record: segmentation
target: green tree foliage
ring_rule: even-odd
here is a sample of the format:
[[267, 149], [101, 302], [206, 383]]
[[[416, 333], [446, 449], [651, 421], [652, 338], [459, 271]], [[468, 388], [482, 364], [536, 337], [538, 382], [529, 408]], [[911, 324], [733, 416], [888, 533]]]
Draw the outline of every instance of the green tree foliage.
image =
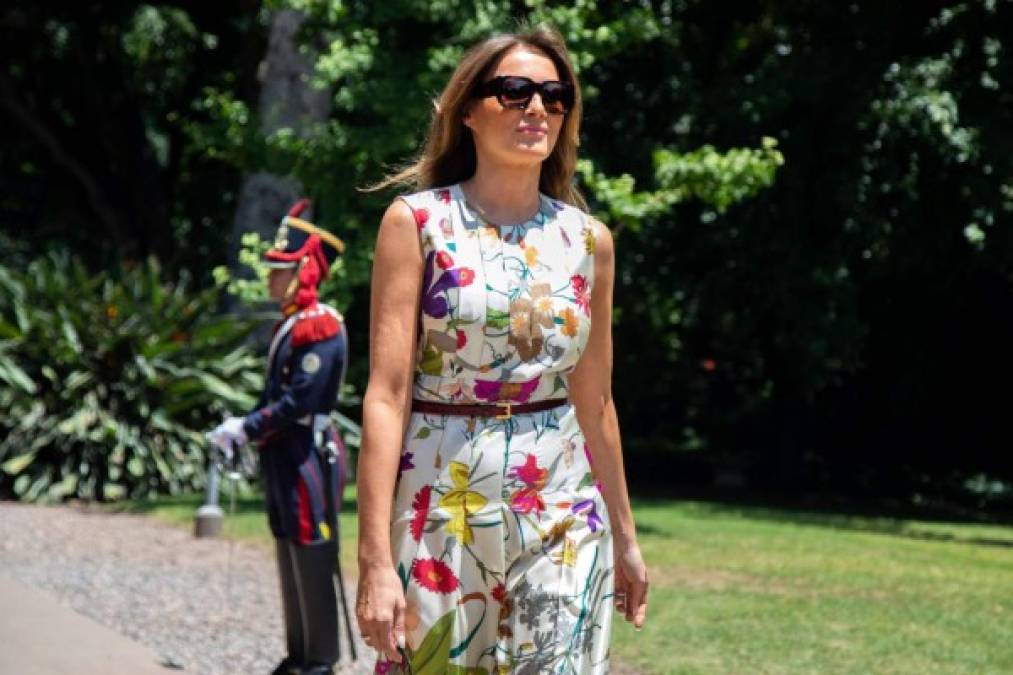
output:
[[[350, 246], [327, 297], [348, 316], [353, 354], [365, 354], [370, 258], [379, 216], [392, 195], [357, 192], [417, 152], [435, 97], [465, 48], [493, 31], [513, 29], [515, 20], [551, 21], [566, 37], [581, 75], [586, 102], [579, 183], [616, 237], [618, 273], [615, 300], [615, 388], [633, 475], [653, 476], [651, 454], [661, 451], [665, 462], [696, 457], [746, 470], [761, 481], [909, 492], [984, 475], [1013, 476], [1001, 397], [990, 396], [984, 372], [1000, 383], [1013, 376], [1010, 219], [1013, 207], [1012, 3], [994, 0], [919, 3], [766, 1], [735, 4], [682, 0], [632, 2], [274, 0], [268, 3], [120, 4], [99, 13], [88, 1], [58, 12], [22, 5], [0, 11], [5, 36], [3, 176], [12, 186], [2, 211], [8, 233], [34, 220], [46, 195], [45, 232], [88, 248], [95, 227], [105, 227], [93, 188], [150, 199], [149, 185], [170, 185], [171, 229], [142, 208], [121, 219], [132, 227], [107, 232], [136, 250], [173, 251], [201, 276], [225, 260], [223, 235], [238, 171], [267, 170], [300, 178], [317, 205], [316, 221], [340, 234]], [[333, 113], [315, 134], [278, 131], [263, 137], [252, 112], [256, 60], [263, 52], [267, 11], [293, 7], [309, 15], [299, 40], [316, 56], [315, 84], [333, 92]], [[352, 358], [350, 381], [365, 383], [366, 358]], [[147, 238], [167, 231], [175, 244], [150, 246]]]
[[190, 139], [194, 129], [212, 125], [203, 104], [206, 86], [247, 98], [256, 90], [256, 65], [266, 44], [257, 2], [238, 0], [197, 5], [186, 2], [151, 3], [82, 1], [70, 3], [6, 3], [0, 11], [0, 146], [0, 171], [4, 184], [0, 227], [36, 244], [54, 241], [68, 244], [93, 264], [108, 264], [122, 255], [139, 259], [154, 253], [171, 269], [189, 268], [208, 283], [207, 270], [225, 254], [238, 174], [233, 166], [201, 151]]

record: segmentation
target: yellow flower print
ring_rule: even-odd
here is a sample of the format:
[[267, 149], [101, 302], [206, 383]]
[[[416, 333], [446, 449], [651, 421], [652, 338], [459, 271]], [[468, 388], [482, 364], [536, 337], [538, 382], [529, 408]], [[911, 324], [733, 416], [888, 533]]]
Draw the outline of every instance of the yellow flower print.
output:
[[518, 335], [526, 335], [529, 331], [529, 326], [530, 314], [521, 313], [525, 308], [524, 304], [519, 302], [514, 304], [518, 312], [511, 314], [510, 323], [511, 332]]
[[584, 227], [582, 231], [586, 253], [593, 253], [595, 249], [595, 244], [596, 240], [593, 228], [589, 227]]
[[562, 329], [563, 334], [570, 337], [576, 337], [578, 332], [579, 322], [577, 315], [572, 308], [567, 307], [563, 310], [562, 315], [564, 322]]
[[533, 267], [537, 264], [538, 258], [538, 251], [536, 247], [532, 246], [527, 246], [525, 249], [525, 260], [528, 267]]
[[551, 297], [544, 296], [536, 299], [535, 304], [536, 311], [546, 314], [551, 314], [553, 310], [553, 302]]
[[560, 564], [567, 567], [574, 567], [577, 559], [576, 545], [573, 539], [567, 537], [564, 539], [562, 551], [553, 555], [553, 559], [556, 564]]
[[455, 488], [443, 496], [439, 502], [439, 507], [445, 510], [452, 516], [446, 527], [447, 531], [458, 538], [461, 543], [468, 544], [474, 540], [473, 531], [467, 520], [468, 516], [478, 512], [486, 505], [488, 500], [482, 495], [468, 489], [469, 469], [468, 465], [460, 462], [451, 461], [449, 465], [449, 473]]

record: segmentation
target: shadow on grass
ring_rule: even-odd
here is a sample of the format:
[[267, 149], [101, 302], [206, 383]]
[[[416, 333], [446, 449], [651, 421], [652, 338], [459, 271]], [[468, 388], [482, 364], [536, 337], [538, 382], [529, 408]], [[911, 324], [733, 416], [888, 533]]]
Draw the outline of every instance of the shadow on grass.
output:
[[[148, 514], [164, 508], [192, 508], [195, 512], [202, 504], [205, 497], [201, 494], [186, 494], [182, 495], [157, 497], [149, 499], [140, 499], [113, 503], [104, 505], [105, 510], [113, 512], [125, 513]], [[252, 514], [265, 514], [265, 508], [263, 495], [258, 493], [247, 493], [236, 496], [235, 505], [236, 515]], [[346, 496], [342, 503], [341, 513], [348, 514], [357, 514], [357, 502], [352, 498]], [[227, 494], [220, 497], [219, 506], [228, 513], [230, 506], [229, 498]]]
[[[1008, 523], [991, 521], [981, 518], [960, 518], [947, 514], [901, 506], [856, 501], [828, 503], [805, 499], [793, 503], [782, 497], [733, 494], [696, 494], [676, 494], [670, 497], [646, 496], [634, 498], [635, 508], [665, 508], [678, 507], [692, 517], [730, 517], [829, 528], [845, 531], [873, 533], [926, 541], [1007, 548], [1013, 548], [1013, 530]], [[106, 505], [109, 511], [146, 514], [167, 508], [196, 510], [203, 501], [203, 495], [189, 494], [131, 501]], [[238, 495], [236, 499], [236, 515], [265, 514], [263, 496], [255, 492]], [[973, 525], [1007, 530], [1002, 532], [975, 535], [971, 532], [964, 534], [926, 527], [933, 524], [957, 528]], [[640, 535], [666, 537], [673, 534], [662, 526], [643, 522], [637, 524], [637, 531]], [[349, 515], [357, 514], [357, 502], [351, 489], [343, 501], [341, 513]], [[229, 508], [228, 494], [222, 496], [220, 505], [227, 512]]]
[[[696, 493], [692, 495], [682, 494], [668, 498], [649, 496], [634, 499], [637, 507], [665, 507], [678, 503], [692, 511], [693, 515], [761, 520], [858, 532], [865, 532], [928, 541], [1008, 548], [1013, 548], [1013, 527], [1006, 521], [987, 514], [961, 514], [929, 508], [923, 509], [897, 504], [803, 498], [793, 501], [781, 495], [704, 494]], [[960, 528], [973, 526], [1004, 529], [1008, 531], [979, 536], [971, 533], [964, 535], [930, 528], [926, 525]], [[641, 534], [664, 536], [669, 533], [656, 526], [638, 523], [637, 530]]]

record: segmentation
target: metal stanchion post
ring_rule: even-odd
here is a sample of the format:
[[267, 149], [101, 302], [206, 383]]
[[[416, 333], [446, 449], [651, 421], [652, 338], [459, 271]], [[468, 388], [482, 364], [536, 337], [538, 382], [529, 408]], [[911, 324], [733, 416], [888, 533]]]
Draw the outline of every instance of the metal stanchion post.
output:
[[224, 518], [224, 514], [218, 503], [219, 463], [216, 457], [212, 456], [209, 461], [207, 490], [204, 504], [198, 508], [195, 518], [195, 536], [199, 538], [208, 537], [216, 537], [221, 534]]

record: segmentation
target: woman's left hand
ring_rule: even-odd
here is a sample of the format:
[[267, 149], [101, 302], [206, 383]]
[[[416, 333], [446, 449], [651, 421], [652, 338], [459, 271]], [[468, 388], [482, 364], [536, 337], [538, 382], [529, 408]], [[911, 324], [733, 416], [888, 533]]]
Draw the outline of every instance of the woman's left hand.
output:
[[616, 610], [625, 615], [625, 619], [634, 623], [635, 628], [640, 630], [646, 621], [648, 581], [646, 568], [639, 547], [635, 541], [624, 543], [617, 542], [614, 551], [614, 590]]

